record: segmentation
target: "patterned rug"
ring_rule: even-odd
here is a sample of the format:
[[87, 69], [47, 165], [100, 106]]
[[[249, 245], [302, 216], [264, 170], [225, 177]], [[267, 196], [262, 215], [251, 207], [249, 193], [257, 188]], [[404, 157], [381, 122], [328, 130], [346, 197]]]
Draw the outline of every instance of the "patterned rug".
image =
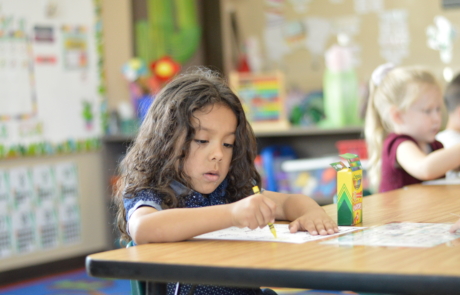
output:
[[[0, 287], [0, 295], [26, 295], [30, 294], [37, 295], [126, 295], [131, 293], [129, 280], [115, 280], [95, 278], [87, 275], [84, 269], [77, 270], [54, 276], [33, 280], [6, 286]], [[357, 293], [346, 291], [341, 292], [337, 291], [308, 290], [298, 289], [270, 288], [280, 295], [362, 295], [365, 293]]]
[[88, 276], [83, 268], [74, 271], [58, 275], [16, 284], [9, 286], [0, 287], [0, 295], [25, 295], [29, 294], [40, 295], [123, 295], [131, 294], [130, 284], [128, 280], [114, 280], [95, 278]]

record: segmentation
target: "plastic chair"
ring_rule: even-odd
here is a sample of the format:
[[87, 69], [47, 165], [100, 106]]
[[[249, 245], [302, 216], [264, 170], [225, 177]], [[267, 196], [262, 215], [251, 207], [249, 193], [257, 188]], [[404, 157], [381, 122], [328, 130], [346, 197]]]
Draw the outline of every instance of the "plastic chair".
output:
[[[145, 295], [146, 293], [146, 282], [142, 281], [132, 280], [130, 280], [131, 290], [131, 295]], [[134, 242], [132, 241], [130, 241], [127, 245], [126, 247], [128, 248], [129, 247], [134, 246]]]
[[263, 149], [260, 154], [262, 159], [262, 164], [265, 176], [266, 176], [266, 185], [265, 189], [272, 191], [278, 192], [283, 189], [287, 189], [280, 186], [277, 178], [279, 178], [282, 173], [286, 174], [282, 171], [280, 171], [280, 165], [281, 161], [290, 160], [297, 158], [295, 152], [292, 147], [285, 145], [275, 145], [271, 146], [268, 146]]

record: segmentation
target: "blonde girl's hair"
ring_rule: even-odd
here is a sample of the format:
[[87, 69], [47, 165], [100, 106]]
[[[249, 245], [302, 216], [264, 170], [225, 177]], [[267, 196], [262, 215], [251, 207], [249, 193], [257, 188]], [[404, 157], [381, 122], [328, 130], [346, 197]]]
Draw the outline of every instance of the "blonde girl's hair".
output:
[[161, 197], [163, 209], [183, 207], [185, 195], [176, 196], [170, 186], [171, 182], [175, 180], [191, 188], [190, 179], [184, 172], [184, 163], [189, 154], [189, 147], [194, 138], [195, 130], [192, 121], [194, 112], [205, 109], [206, 107], [218, 104], [228, 107], [236, 116], [237, 124], [232, 158], [229, 171], [226, 178], [228, 183], [226, 192], [230, 202], [239, 200], [251, 194], [252, 179], [260, 186], [260, 176], [255, 168], [254, 161], [257, 154], [256, 140], [252, 129], [247, 120], [240, 100], [218, 73], [203, 67], [199, 67], [177, 77], [170, 82], [160, 91], [149, 109], [134, 141], [119, 166], [120, 178], [115, 198], [115, 202], [117, 206], [117, 224], [121, 234], [121, 241], [129, 241], [130, 238], [126, 231], [126, 214], [123, 202], [123, 198], [133, 198], [140, 190], [151, 189]]
[[431, 85], [440, 88], [438, 81], [430, 71], [421, 67], [413, 66], [408, 67], [401, 67], [391, 68], [386, 71], [381, 72], [381, 77], [374, 72], [369, 86], [370, 92], [366, 113], [365, 122], [365, 128], [364, 132], [368, 151], [368, 172], [371, 189], [377, 192], [381, 178], [381, 163], [383, 143], [385, 139], [390, 133], [394, 131], [394, 127], [390, 117], [390, 109], [394, 107], [402, 111], [407, 110], [417, 99], [420, 95], [424, 85]]

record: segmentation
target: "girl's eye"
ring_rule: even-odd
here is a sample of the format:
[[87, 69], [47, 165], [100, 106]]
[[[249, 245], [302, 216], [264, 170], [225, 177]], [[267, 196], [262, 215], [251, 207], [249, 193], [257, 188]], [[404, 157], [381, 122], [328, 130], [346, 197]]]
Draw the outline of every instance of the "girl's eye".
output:
[[194, 141], [198, 144], [204, 144], [209, 142], [207, 140], [203, 140], [195, 139]]
[[234, 144], [232, 144], [224, 143], [223, 145], [228, 148], [233, 148], [234, 146]]

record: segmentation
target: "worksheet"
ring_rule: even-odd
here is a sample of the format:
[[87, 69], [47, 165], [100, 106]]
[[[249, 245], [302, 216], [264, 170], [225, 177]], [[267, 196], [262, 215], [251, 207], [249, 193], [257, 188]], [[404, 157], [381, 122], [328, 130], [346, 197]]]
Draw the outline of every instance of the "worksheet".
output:
[[357, 245], [374, 246], [413, 247], [431, 247], [460, 238], [460, 234], [453, 234], [449, 233], [450, 224], [426, 223], [421, 223], [399, 222], [397, 223], [391, 223], [342, 236], [326, 241], [322, 242], [322, 244], [336, 245], [353, 246]]
[[194, 237], [197, 239], [205, 239], [228, 240], [258, 241], [280, 242], [293, 243], [303, 243], [328, 238], [340, 235], [365, 228], [363, 227], [339, 226], [339, 233], [323, 236], [319, 235], [313, 236], [307, 232], [303, 231], [295, 233], [290, 233], [288, 226], [288, 224], [274, 224], [277, 234], [277, 238], [274, 237], [268, 226], [261, 229], [260, 228], [253, 230], [246, 228], [231, 227], [226, 229], [216, 231]]

